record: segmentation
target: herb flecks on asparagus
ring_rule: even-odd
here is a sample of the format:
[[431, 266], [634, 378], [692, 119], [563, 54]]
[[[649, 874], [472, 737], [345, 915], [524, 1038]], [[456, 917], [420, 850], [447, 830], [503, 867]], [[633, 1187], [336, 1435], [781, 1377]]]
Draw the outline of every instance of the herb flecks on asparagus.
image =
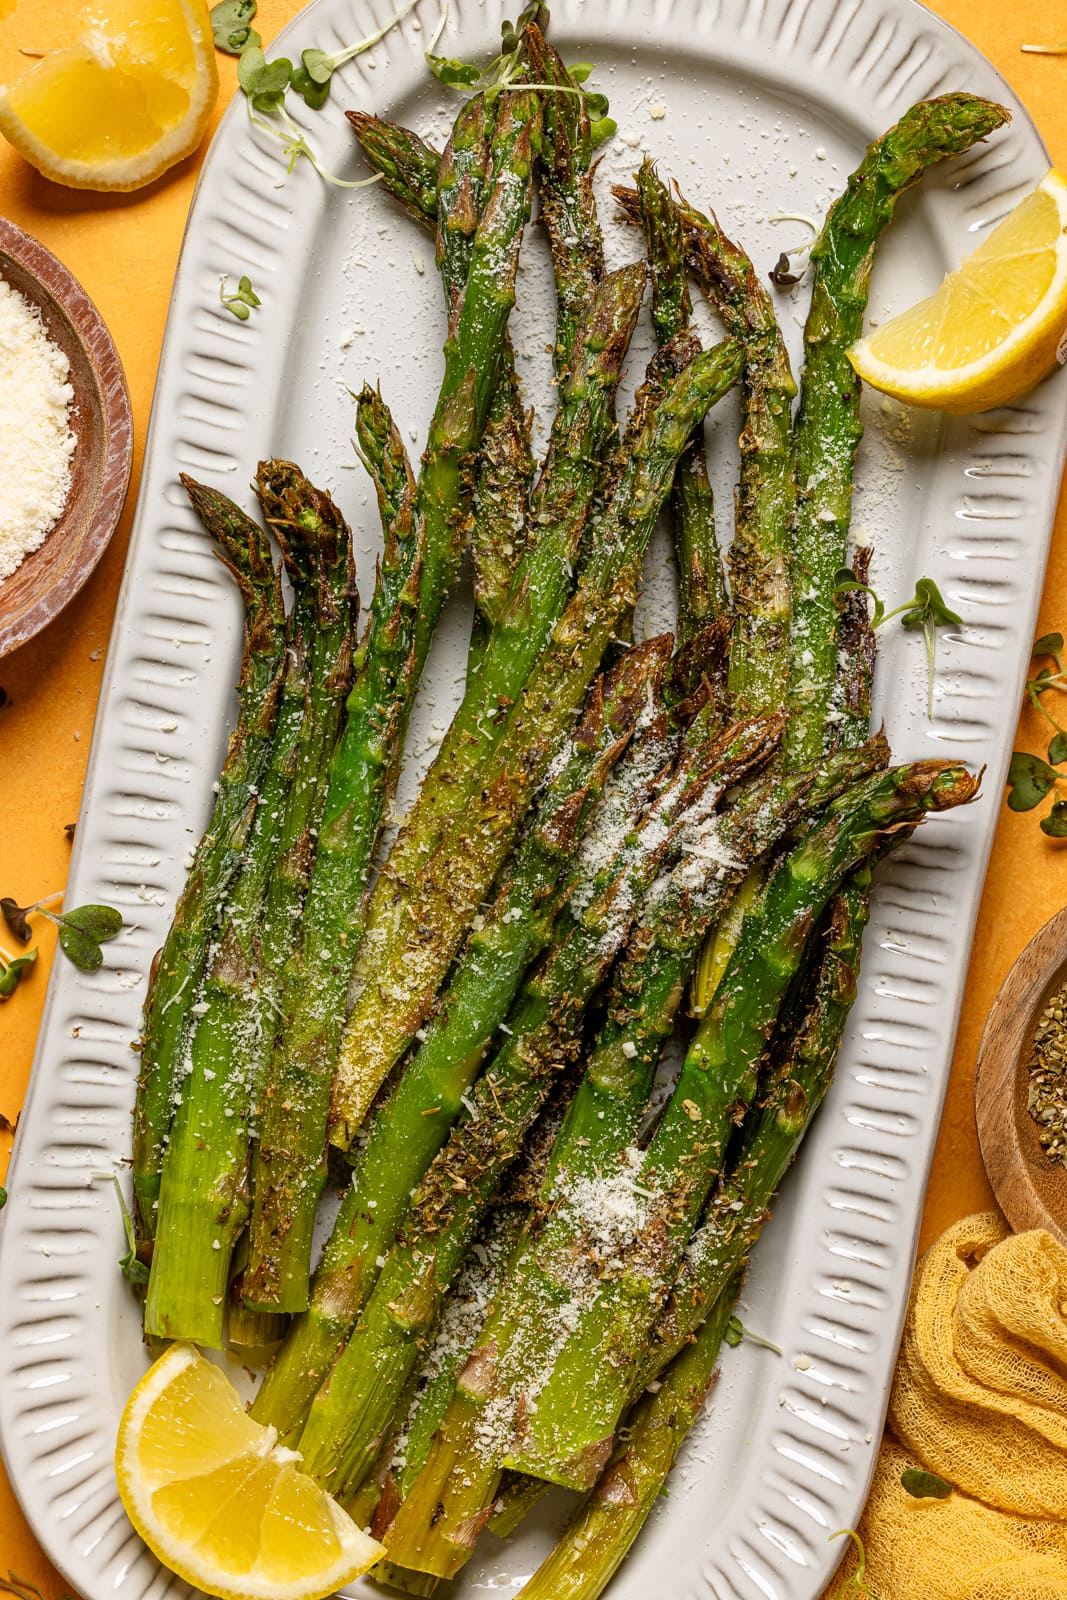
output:
[[188, 1038], [189, 1008], [196, 995], [218, 916], [240, 863], [255, 814], [257, 786], [269, 757], [285, 649], [285, 620], [279, 570], [275, 569], [268, 538], [258, 524], [224, 496], [183, 476], [193, 507], [239, 587], [245, 611], [243, 652], [237, 692], [239, 716], [218, 781], [218, 792], [210, 822], [198, 846], [167, 937], [154, 963], [146, 1007], [134, 1118], [133, 1183], [136, 1222], [141, 1243], [154, 1235], [163, 1154]]
[[870, 147], [842, 197], [833, 206], [811, 253], [813, 269], [812, 299], [805, 328], [801, 401], [795, 425], [797, 502], [794, 530], [794, 597], [791, 654], [790, 725], [786, 740], [790, 764], [803, 768], [818, 760], [827, 742], [827, 720], [837, 675], [838, 625], [833, 593], [839, 569], [846, 565], [854, 463], [862, 429], [859, 416], [860, 383], [847, 358], [847, 348], [861, 336], [875, 248], [901, 194], [938, 161], [961, 154], [1009, 120], [1006, 110], [993, 102], [964, 94], [951, 94], [913, 106], [892, 129]]
[[[740, 371], [741, 352], [734, 343], [726, 342], [699, 357], [670, 383], [631, 443], [615, 492], [590, 536], [590, 550], [575, 592], [511, 714], [480, 791], [451, 846], [462, 840], [462, 850], [441, 849], [423, 865], [417, 899], [394, 937], [367, 951], [375, 976], [360, 992], [345, 1030], [334, 1087], [331, 1138], [347, 1149], [381, 1084], [424, 1019], [470, 919], [503, 860], [538, 781], [582, 699], [618, 622], [634, 604], [645, 547], [672, 481], [675, 464], [697, 420], [734, 384]], [[423, 927], [434, 928], [433, 940], [424, 938]]]
[[309, 1404], [351, 1330], [376, 1277], [380, 1253], [390, 1246], [409, 1204], [410, 1195], [446, 1138], [484, 1055], [491, 1046], [529, 963], [546, 947], [575, 876], [568, 868], [610, 769], [619, 758], [651, 689], [655, 694], [665, 661], [664, 640], [656, 640], [631, 651], [593, 692], [567, 751], [491, 908], [480, 917], [425, 1040], [374, 1119], [315, 1278], [308, 1310], [298, 1317], [252, 1408], [257, 1420], [272, 1423], [286, 1440], [302, 1424]]

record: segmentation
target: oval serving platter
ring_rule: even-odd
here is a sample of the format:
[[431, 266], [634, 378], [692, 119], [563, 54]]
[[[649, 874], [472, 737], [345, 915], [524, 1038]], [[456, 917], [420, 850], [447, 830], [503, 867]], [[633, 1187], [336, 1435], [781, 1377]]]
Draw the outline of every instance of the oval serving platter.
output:
[[[93, 978], [56, 966], [18, 1140], [0, 1241], [0, 1430], [10, 1478], [47, 1553], [85, 1600], [137, 1600], [182, 1592], [134, 1536], [118, 1501], [110, 1462], [121, 1405], [146, 1364], [136, 1304], [117, 1270], [122, 1230], [110, 1186], [92, 1179], [127, 1156], [143, 986], [208, 808], [224, 741], [239, 648], [239, 604], [197, 530], [176, 478], [184, 469], [252, 505], [248, 484], [259, 456], [288, 455], [337, 494], [356, 531], [361, 577], [369, 589], [376, 538], [372, 498], [351, 449], [352, 388], [377, 379], [411, 440], [422, 439], [440, 368], [443, 319], [430, 246], [376, 189], [338, 191], [302, 164], [287, 178], [282, 151], [252, 130], [239, 103], [224, 118], [194, 200], [166, 337], [131, 554], [108, 663], [69, 892], [120, 906], [128, 925]], [[969, 420], [913, 416], [868, 395], [854, 530], [876, 544], [874, 585], [894, 602], [929, 573], [964, 622], [939, 636], [933, 720], [926, 720], [925, 657], [917, 635], [885, 629], [875, 703], [899, 759], [943, 755], [989, 765], [985, 797], [975, 807], [931, 821], [879, 876], [860, 989], [834, 1088], [777, 1203], [744, 1292], [744, 1321], [783, 1349], [781, 1357], [749, 1345], [723, 1353], [723, 1378], [659, 1508], [611, 1589], [617, 1600], [667, 1591], [677, 1600], [815, 1600], [841, 1552], [828, 1535], [857, 1520], [877, 1450], [966, 969], [967, 953], [1023, 682], [1067, 434], [1067, 416], [1055, 377], [1021, 406]], [[778, 213], [822, 214], [867, 144], [917, 98], [964, 87], [1007, 102], [1013, 125], [904, 199], [876, 266], [871, 314], [882, 317], [928, 292], [1040, 177], [1049, 163], [1038, 135], [1004, 83], [969, 44], [909, 0], [557, 0], [552, 34], [568, 58], [594, 61], [620, 127], [599, 172], [602, 215], [612, 216], [608, 185], [634, 169], [644, 148], [768, 268], [807, 231]], [[324, 112], [299, 114], [326, 169], [352, 181], [363, 174], [342, 110], [362, 105], [443, 140], [457, 103], [429, 75], [421, 58], [439, 14], [436, 0], [423, 0], [380, 46], [343, 69]], [[448, 715], [463, 667], [466, 616], [459, 600], [447, 612], [410, 733], [407, 783]], [[486, 1540], [456, 1594], [516, 1593], [551, 1542], [553, 1503], [506, 1545]], [[272, 47], [295, 59], [306, 46], [339, 49], [388, 19], [385, 0], [316, 0]], [[538, 405], [547, 393], [543, 332], [552, 294], [537, 238], [531, 238], [513, 330]], [[440, 52], [488, 60], [498, 44], [502, 0], [454, 0]], [[738, 416], [727, 407], [708, 430], [719, 505], [730, 505]], [[263, 306], [240, 324], [219, 303], [219, 277], [249, 274]], [[661, 626], [671, 599], [662, 543], [651, 553], [646, 623]], [[807, 296], [781, 300], [781, 319], [795, 359]], [[637, 253], [637, 242], [611, 223], [611, 264]]]

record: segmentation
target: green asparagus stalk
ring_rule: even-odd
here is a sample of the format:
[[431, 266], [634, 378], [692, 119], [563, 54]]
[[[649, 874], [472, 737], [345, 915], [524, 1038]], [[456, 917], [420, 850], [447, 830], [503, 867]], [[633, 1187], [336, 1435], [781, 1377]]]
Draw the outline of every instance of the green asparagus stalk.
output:
[[380, 1255], [391, 1246], [413, 1190], [447, 1137], [471, 1082], [516, 993], [527, 965], [544, 949], [568, 888], [558, 885], [612, 764], [621, 754], [650, 690], [656, 695], [670, 646], [669, 637], [637, 648], [595, 686], [588, 705], [493, 906], [473, 932], [427, 1036], [391, 1094], [376, 1113], [315, 1278], [309, 1308], [295, 1322], [281, 1354], [268, 1373], [252, 1408], [256, 1419], [273, 1425], [285, 1442], [302, 1426], [307, 1408], [351, 1330], [376, 1277]]
[[914, 105], [886, 135], [871, 145], [841, 198], [833, 205], [810, 255], [814, 271], [811, 303], [805, 329], [801, 403], [795, 423], [797, 503], [793, 537], [795, 565], [790, 690], [791, 717], [786, 749], [790, 765], [803, 768], [818, 760], [826, 742], [826, 720], [837, 676], [838, 631], [833, 592], [837, 573], [846, 560], [854, 461], [862, 430], [859, 415], [860, 382], [847, 358], [848, 347], [861, 336], [875, 248], [901, 194], [939, 160], [961, 154], [1008, 120], [1009, 113], [998, 104], [966, 94], [950, 94]]
[[554, 359], [558, 377], [568, 373], [587, 305], [604, 274], [603, 240], [593, 190], [593, 147], [590, 122], [585, 97], [574, 92], [576, 85], [557, 50], [547, 40], [535, 21], [525, 29], [524, 42], [530, 70], [538, 84], [551, 86], [542, 96], [544, 139], [539, 180], [540, 217], [550, 241], [557, 295], [557, 327]]
[[[790, 410], [797, 390], [770, 297], [746, 254], [725, 235], [713, 215], [705, 216], [681, 198], [671, 207], [684, 242], [684, 259], [730, 334], [745, 343], [746, 363], [742, 384], [744, 423], [741, 439], [741, 462], [730, 569], [735, 624], [731, 649], [729, 687], [738, 714], [767, 714], [783, 706], [788, 682], [791, 539], [795, 502], [794, 454]], [[614, 190], [625, 215], [634, 220], [646, 218], [649, 207], [648, 191], [656, 184], [659, 210], [672, 206], [668, 195], [646, 166], [638, 176], [638, 190]]]
[[361, 111], [348, 111], [346, 114], [371, 169], [380, 174], [389, 193], [403, 205], [415, 221], [435, 231], [437, 222], [437, 191], [441, 154], [411, 130]]
[[[762, 1228], [769, 1205], [831, 1083], [837, 1052], [857, 990], [861, 942], [869, 914], [871, 862], [862, 863], [846, 878], [831, 904], [830, 920], [817, 971], [810, 1006], [799, 1029], [773, 1050], [768, 1084], [747, 1122], [735, 1156], [712, 1196], [701, 1226], [692, 1237], [654, 1337], [632, 1373], [631, 1396], [637, 1395], [685, 1345], [738, 1269], [743, 1265]], [[911, 826], [889, 837], [880, 854], [911, 836]]]
[[[678, 625], [680, 638], [687, 639], [702, 625], [728, 614], [729, 606], [725, 575], [715, 527], [714, 499], [708, 474], [702, 425], [697, 428], [678, 466], [671, 501], [679, 581]], [[692, 310], [685, 259], [685, 240], [680, 217], [647, 156], [637, 175], [637, 194], [640, 218], [647, 239], [653, 284], [653, 324], [659, 346], [666, 346], [688, 327]]]
[[[522, 405], [510, 342], [506, 340], [501, 353], [501, 365], [478, 457], [471, 503], [470, 538], [476, 602], [468, 674], [478, 671], [491, 627], [498, 618], [524, 543], [526, 504], [533, 475], [528, 421]], [[438, 218], [437, 186], [442, 157], [412, 131], [364, 113], [347, 113], [369, 163], [383, 177], [385, 185], [417, 221], [436, 233]], [[445, 278], [446, 297], [450, 304], [466, 276], [466, 266], [454, 248], [445, 259], [446, 269], [461, 269]]]
[[[703, 1201], [673, 1194], [643, 1227], [645, 1209], [652, 1213], [659, 1191], [655, 1178], [646, 1178], [640, 1151], [630, 1147], [644, 1114], [656, 1059], [686, 977], [673, 958], [687, 937], [683, 903], [724, 904], [756, 855], [792, 824], [814, 787], [811, 779], [759, 784], [719, 821], [716, 837], [703, 841], [713, 864], [701, 889], [692, 883], [692, 863], [683, 861], [652, 908], [614, 982], [608, 1017], [552, 1155], [541, 1206], [544, 1217], [512, 1264], [498, 1309], [487, 1323], [419, 1481], [399, 1511], [388, 1540], [391, 1556], [401, 1565], [452, 1577], [471, 1552], [471, 1536], [490, 1515], [505, 1455], [516, 1468], [580, 1487], [592, 1484], [607, 1454], [601, 1433], [580, 1444], [562, 1467], [546, 1472], [538, 1447], [543, 1416], [556, 1436], [583, 1433], [581, 1421], [570, 1414], [572, 1394], [595, 1407], [599, 1400], [587, 1394], [589, 1348], [595, 1345], [605, 1385], [628, 1370], [655, 1320], [673, 1275], [669, 1251], [677, 1262]], [[839, 758], [835, 781], [840, 789], [878, 758], [873, 747], [867, 756]], [[694, 953], [703, 933], [698, 915], [687, 933]], [[650, 1254], [660, 1277], [658, 1292], [651, 1292]]]
[[694, 1340], [668, 1368], [655, 1392], [645, 1392], [627, 1419], [626, 1429], [595, 1489], [573, 1517], [559, 1543], [519, 1592], [528, 1600], [597, 1600], [625, 1557], [660, 1496], [681, 1445], [702, 1412], [715, 1381], [717, 1359], [741, 1281], [739, 1272], [721, 1295]]
[[465, 465], [483, 430], [514, 290], [519, 239], [529, 211], [531, 171], [539, 140], [537, 100], [519, 93], [502, 95], [492, 142], [486, 204], [473, 239], [467, 283], [450, 324], [444, 377], [414, 498], [414, 523], [422, 547], [413, 569], [403, 558], [413, 547], [396, 541], [392, 570], [372, 608], [371, 628], [357, 670], [344, 737], [334, 762], [318, 859], [305, 910], [303, 942], [284, 1004], [286, 1024], [264, 1111], [245, 1293], [253, 1308], [294, 1311], [307, 1305], [313, 1215], [326, 1173], [325, 1138], [333, 1060], [342, 1023], [350, 960], [364, 928], [363, 896], [388, 787], [434, 628], [459, 563]]
[[632, 606], [647, 540], [670, 487], [674, 466], [697, 420], [736, 379], [741, 361], [737, 346], [727, 343], [701, 356], [673, 381], [634, 441], [613, 498], [598, 523], [578, 588], [555, 628], [550, 646], [532, 670], [487, 771], [477, 802], [463, 819], [452, 849], [437, 851], [421, 868], [418, 899], [394, 938], [367, 940], [366, 952], [375, 978], [359, 993], [344, 1033], [334, 1088], [331, 1139], [346, 1148], [384, 1079], [423, 1020], [472, 914], [503, 860], [535, 786], [570, 717], [581, 702], [620, 617]]
[[223, 495], [182, 476], [193, 507], [239, 587], [244, 609], [244, 639], [237, 695], [240, 715], [222, 768], [212, 817], [198, 846], [167, 937], [153, 967], [145, 1014], [134, 1117], [133, 1182], [137, 1228], [142, 1246], [154, 1236], [163, 1155], [188, 1036], [188, 1005], [195, 997], [221, 908], [241, 861], [255, 811], [257, 786], [270, 750], [285, 644], [285, 620], [279, 573], [274, 568], [269, 541], [262, 529]]
[[331, 759], [315, 857], [296, 946], [285, 967], [278, 1004], [280, 1023], [262, 1094], [249, 1256], [242, 1287], [250, 1307], [275, 1311], [283, 1277], [277, 1250], [286, 1248], [289, 1185], [309, 1184], [317, 1198], [324, 1171], [322, 1112], [316, 1124], [315, 1096], [328, 1094], [330, 1067], [341, 1025], [349, 969], [348, 950], [358, 936], [360, 903], [380, 822], [400, 754], [406, 708], [413, 693], [415, 612], [420, 571], [421, 531], [413, 515], [414, 484], [400, 437], [379, 394], [365, 387], [357, 410], [357, 438], [377, 491], [387, 541], [366, 630], [355, 657], [344, 728]]
[[351, 536], [330, 497], [314, 489], [289, 462], [262, 463], [257, 484], [267, 520], [279, 537], [295, 596], [287, 632], [287, 661], [270, 758], [260, 784], [259, 800], [245, 865], [231, 893], [221, 934], [196, 1005], [188, 1075], [184, 1077], [163, 1163], [157, 1230], [145, 1311], [145, 1331], [152, 1337], [187, 1339], [220, 1349], [233, 1248], [248, 1216], [250, 1128], [274, 1041], [281, 971], [293, 941], [325, 791], [326, 770], [337, 735], [350, 680], [356, 611]]
[[[475, 676], [395, 844], [368, 907], [366, 948], [356, 972], [376, 970], [382, 949], [409, 920], [427, 921], [418, 911], [421, 876], [428, 858], [454, 826], [455, 818], [469, 813], [485, 790], [485, 768], [504, 737], [508, 709], [521, 694], [573, 590], [572, 568], [577, 559], [593, 496], [602, 474], [601, 455], [614, 427], [614, 402], [620, 369], [635, 325], [645, 281], [642, 265], [612, 274], [592, 300], [581, 336], [583, 360], [563, 387], [547, 459], [533, 496], [528, 523], [529, 545], [519, 563], [501, 616], [488, 641]], [[576, 698], [584, 696], [587, 679]], [[484, 881], [477, 898], [489, 887]]]
[[974, 793], [975, 782], [964, 770], [941, 763], [918, 763], [868, 779], [831, 805], [827, 817], [773, 869], [757, 906], [746, 920], [735, 955], [685, 1058], [679, 1080], [639, 1167], [639, 1185], [649, 1193], [632, 1233], [618, 1247], [625, 1260], [593, 1293], [578, 1291], [579, 1325], [555, 1357], [548, 1380], [540, 1385], [536, 1405], [506, 1460], [509, 1466], [577, 1488], [589, 1487], [604, 1460], [602, 1453], [622, 1414], [643, 1342], [654, 1324], [718, 1170], [734, 1123], [756, 1098], [758, 1064], [792, 980], [800, 968], [808, 935], [844, 876], [877, 850], [887, 834], [913, 824], [924, 812], [962, 803]]
[[[876, 652], [876, 643], [865, 594], [854, 590], [840, 597], [838, 670], [831, 710], [828, 715], [835, 725], [836, 739], [843, 748], [858, 743], [867, 738], [871, 716], [871, 694]], [[858, 583], [868, 583], [871, 554], [870, 548], [858, 548], [853, 553], [851, 566]]]
[[470, 1092], [470, 1107], [422, 1181], [398, 1242], [390, 1252], [358, 1326], [315, 1399], [299, 1442], [307, 1470], [338, 1494], [352, 1490], [364, 1476], [437, 1311], [502, 1177], [515, 1159], [554, 1082], [577, 1058], [583, 1012], [626, 936], [634, 908], [674, 845], [684, 816], [712, 804], [727, 784], [743, 772], [763, 745], [762, 730], [748, 726], [734, 741], [706, 747], [685, 759], [640, 826], [625, 842], [605, 875], [605, 886], [577, 916], [571, 935], [527, 981], [509, 1017], [506, 1041]]

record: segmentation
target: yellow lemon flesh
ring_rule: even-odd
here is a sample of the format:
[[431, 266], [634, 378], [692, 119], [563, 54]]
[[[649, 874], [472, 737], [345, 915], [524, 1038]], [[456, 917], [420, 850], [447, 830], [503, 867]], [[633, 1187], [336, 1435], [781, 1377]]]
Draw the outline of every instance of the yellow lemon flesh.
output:
[[912, 405], [969, 414], [1011, 403], [1026, 394], [1064, 358], [1064, 337], [1067, 332], [1067, 180], [1053, 169], [932, 296], [890, 321], [853, 346], [848, 355], [857, 373], [874, 387]]
[[135, 1529], [164, 1564], [188, 1582], [224, 1600], [320, 1600], [366, 1571], [382, 1554], [382, 1546], [364, 1534], [331, 1497], [298, 1468], [299, 1455], [276, 1444], [276, 1430], [253, 1423], [224, 1374], [189, 1344], [175, 1344], [155, 1363], [130, 1396], [120, 1424], [115, 1455], [119, 1494]]
[[69, 186], [102, 190], [127, 190], [144, 186], [193, 151], [203, 138], [218, 92], [218, 76], [209, 17], [204, 0], [102, 0], [83, 11], [76, 43], [48, 54], [12, 86], [0, 87], [0, 131], [30, 163], [49, 178]]

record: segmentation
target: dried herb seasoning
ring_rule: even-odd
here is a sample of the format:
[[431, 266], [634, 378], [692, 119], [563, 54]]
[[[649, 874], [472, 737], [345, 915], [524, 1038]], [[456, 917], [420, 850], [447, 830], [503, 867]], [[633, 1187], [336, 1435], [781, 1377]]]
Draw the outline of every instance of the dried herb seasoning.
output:
[[1050, 997], [1039, 1019], [1033, 1041], [1029, 1066], [1028, 1109], [1037, 1127], [1039, 1140], [1049, 1158], [1067, 1165], [1067, 982]]

